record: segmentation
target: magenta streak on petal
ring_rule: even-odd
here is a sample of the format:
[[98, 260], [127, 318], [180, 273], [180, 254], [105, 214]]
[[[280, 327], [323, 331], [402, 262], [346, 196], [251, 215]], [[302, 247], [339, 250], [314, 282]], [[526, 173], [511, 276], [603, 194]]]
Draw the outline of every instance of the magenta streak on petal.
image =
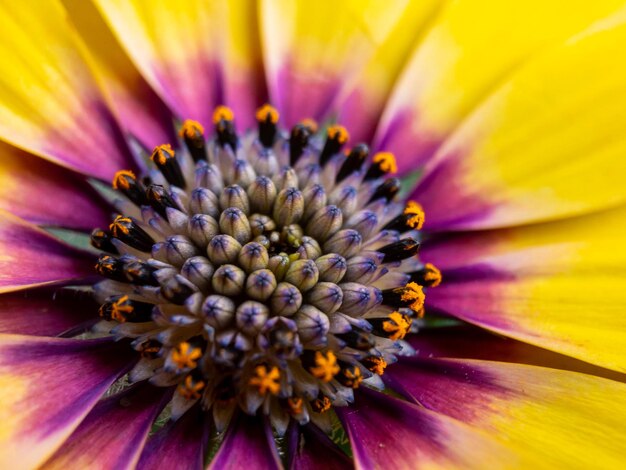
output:
[[402, 358], [393, 368], [389, 368], [384, 377], [385, 382], [396, 391], [427, 408], [447, 415], [464, 422], [471, 423], [481, 422], [490, 411], [490, 405], [495, 397], [501, 398], [514, 397], [514, 392], [497, 384], [496, 377], [476, 366], [444, 360], [413, 358]]
[[3, 176], [10, 188], [2, 193], [0, 207], [33, 223], [66, 227], [75, 229], [84, 230], [107, 224], [110, 219], [111, 206], [100, 197], [90, 184], [78, 175], [62, 167], [4, 143], [0, 143], [0, 152], [4, 161], [2, 166], [7, 173]]
[[208, 426], [206, 420], [206, 414], [197, 406], [191, 409], [176, 422], [171, 421], [159, 431], [148, 439], [140, 458], [137, 469], [142, 470], [199, 470], [204, 468], [205, 445], [208, 440]]
[[300, 74], [287, 62], [278, 72], [272, 98], [281, 114], [281, 123], [289, 128], [306, 118], [311, 118], [321, 121], [329, 117], [328, 112], [333, 101], [340, 89], [341, 82], [338, 78], [320, 70], [317, 75], [309, 74]]
[[[128, 147], [126, 140], [115, 118], [104, 102], [94, 101], [87, 107], [80, 109], [81, 116], [75, 117], [76, 128], [49, 128], [48, 134], [43, 143], [43, 153], [52, 156], [60, 162], [87, 175], [99, 178], [108, 182], [120, 168], [130, 169], [136, 171], [138, 166]], [[29, 148], [28, 142], [24, 147]]]
[[399, 173], [415, 170], [422, 168], [429, 162], [437, 148], [442, 144], [442, 137], [430, 133], [424, 132], [416, 134], [413, 128], [419, 120], [419, 116], [409, 110], [405, 110], [393, 117], [390, 122], [383, 127], [378, 127], [373, 146], [376, 151], [385, 151], [392, 152], [396, 157]]
[[171, 108], [180, 120], [192, 119], [201, 123], [207, 132], [213, 128], [212, 117], [215, 106], [223, 104], [224, 96], [220, 64], [204, 57], [188, 57], [185, 62], [185, 66], [174, 64], [161, 63], [154, 71], [160, 93], [167, 105]]
[[586, 363], [580, 360], [519, 341], [494, 334], [480, 328], [470, 325], [464, 325], [458, 327], [423, 330], [417, 335], [411, 335], [407, 339], [420, 358], [453, 358], [476, 359], [526, 364], [585, 373], [620, 381], [626, 381], [626, 375]]
[[49, 460], [45, 465], [66, 466], [71, 463], [80, 468], [93, 468], [118, 470], [134, 468], [137, 462], [153, 422], [171, 397], [171, 389], [155, 387], [146, 383], [141, 383], [117, 394], [100, 401], [68, 439]]
[[337, 407], [336, 411], [349, 436], [355, 460], [358, 468], [366, 469], [383, 468], [411, 468], [423, 459], [427, 461], [436, 460], [446, 453], [447, 434], [435, 416], [410, 403], [362, 387], [355, 395], [355, 404], [348, 407]]
[[72, 280], [79, 280], [93, 275], [93, 262], [92, 255], [66, 245], [43, 232], [31, 226], [13, 219], [0, 220], [0, 279], [0, 291], [12, 290], [50, 283], [60, 283]]
[[6, 335], [0, 345], [0, 368], [2, 372], [26, 381], [29, 385], [19, 404], [12, 411], [18, 414], [25, 413], [28, 417], [19, 432], [30, 440], [42, 439], [51, 434], [72, 428], [77, 425], [112, 383], [133, 365], [134, 357], [126, 344], [118, 344], [109, 339], [81, 340], [29, 337]]
[[251, 129], [256, 129], [257, 123], [255, 116], [256, 109], [262, 105], [268, 102], [267, 90], [264, 77], [262, 71], [262, 66], [259, 65], [259, 70], [252, 73], [251, 77], [246, 76], [227, 78], [224, 81], [224, 104], [231, 108], [235, 115], [235, 124], [238, 132], [241, 134]]
[[469, 276], [467, 282], [448, 282], [428, 291], [425, 305], [427, 310], [431, 308], [463, 320], [489, 328], [500, 330], [521, 332], [522, 327], [503, 315], [501, 303], [502, 296], [501, 292], [505, 289], [510, 289], [511, 279], [482, 279], [478, 277], [474, 280]]
[[86, 328], [97, 320], [98, 305], [90, 295], [83, 291], [51, 288], [41, 288], [4, 294], [0, 294], [0, 333], [6, 333], [45, 336], [53, 336], [71, 332], [80, 332], [80, 327]]
[[311, 423], [301, 426], [294, 421], [292, 421], [288, 430], [288, 468], [292, 470], [315, 470], [321, 468], [332, 470], [349, 469], [353, 468], [353, 464], [346, 454], [341, 451], [321, 430]]
[[230, 424], [220, 448], [211, 463], [209, 469], [214, 470], [252, 468], [259, 470], [282, 469], [282, 465], [277, 451], [270, 427], [266, 420], [261, 417], [254, 417], [240, 413]]
[[460, 181], [460, 175], [464, 173], [461, 162], [463, 156], [462, 152], [450, 155], [446, 155], [441, 158], [426, 171], [410, 198], [419, 202], [424, 208], [426, 215], [425, 230], [435, 232], [451, 230], [474, 229], [481, 228], [481, 224], [492, 212], [496, 207], [498, 203], [493, 194], [485, 189], [484, 197], [474, 194], [470, 194]]
[[357, 88], [351, 92], [349, 96], [340, 103], [337, 107], [339, 110], [337, 121], [345, 127], [349, 132], [351, 141], [355, 143], [358, 142], [371, 142], [375, 132], [380, 116], [381, 110], [372, 107], [367, 99], [367, 91]]

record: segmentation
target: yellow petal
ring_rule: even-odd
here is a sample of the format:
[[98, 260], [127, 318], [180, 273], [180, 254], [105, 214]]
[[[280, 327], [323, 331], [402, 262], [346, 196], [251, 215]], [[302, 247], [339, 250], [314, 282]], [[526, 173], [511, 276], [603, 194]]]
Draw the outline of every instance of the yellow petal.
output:
[[94, 0], [100, 11], [142, 74], [180, 119], [195, 119], [210, 129], [212, 109], [219, 104], [226, 104], [234, 109], [237, 121], [243, 128], [254, 120], [254, 107], [265, 99], [264, 93], [260, 96], [255, 96], [258, 84], [262, 82], [260, 66], [260, 51], [254, 3], [250, 1], [188, 0], [183, 3], [172, 0], [112, 0]]
[[0, 7], [0, 55], [4, 61], [0, 78], [0, 138], [58, 163], [92, 175], [108, 179], [118, 168], [132, 166], [132, 159], [117, 125], [78, 50], [75, 33], [70, 27], [64, 9], [55, 2], [40, 2], [35, 6], [28, 2], [4, 2]]
[[[523, 64], [536, 55], [565, 40], [597, 21], [623, 7], [622, 0], [551, 2], [536, 0], [509, 2], [495, 2], [488, 0], [462, 0], [449, 3], [431, 24], [430, 30], [412, 56], [392, 94], [379, 130], [378, 142], [399, 155], [402, 169], [411, 164], [423, 164], [441, 143], [478, 104], [495, 91]], [[401, 161], [405, 155], [408, 161]]]
[[445, 414], [486, 432], [512, 451], [517, 460], [511, 460], [505, 468], [622, 468], [626, 441], [626, 402], [623, 398], [626, 391], [626, 384], [588, 375], [540, 367], [473, 360], [445, 360], [407, 359], [389, 368], [385, 376], [392, 379], [395, 388], [429, 409]]
[[62, 0], [68, 15], [81, 38], [85, 56], [89, 59], [102, 88], [106, 91], [107, 95], [124, 127], [148, 148], [152, 148], [165, 142], [176, 142], [176, 136], [173, 129], [173, 118], [165, 105], [139, 73], [106, 24], [96, 8], [90, 1], [80, 0]]
[[[350, 93], [367, 93], [371, 90], [367, 105], [371, 105], [374, 116], [368, 116], [365, 126], [370, 131], [376, 121], [376, 115], [403, 61], [420, 33], [420, 28], [439, 2], [432, 1], [409, 2], [405, 1], [385, 2], [352, 0], [339, 2], [327, 0], [315, 2], [280, 0], [268, 0], [261, 3], [261, 27], [264, 45], [264, 55], [271, 101], [279, 108], [286, 124], [291, 125], [306, 117], [322, 119], [337, 111], [337, 104], [332, 105], [336, 98], [345, 105], [349, 97], [350, 103], [359, 102], [358, 96], [348, 97]], [[344, 116], [355, 128], [355, 138], [364, 135], [356, 109], [355, 116]]]
[[441, 286], [428, 291], [427, 307], [439, 309], [478, 325], [508, 336], [614, 370], [626, 372], [626, 288], [626, 206], [604, 213], [565, 221], [506, 230], [478, 233], [454, 237], [440, 243], [425, 244], [421, 255], [425, 261], [433, 262], [442, 269], [444, 281]]
[[521, 69], [471, 116], [446, 143], [428, 165], [424, 179], [415, 195], [427, 212], [427, 227], [434, 229], [499, 227], [587, 213], [626, 201], [626, 187], [623, 182], [626, 176], [626, 136], [620, 124], [626, 120], [626, 96], [623, 92], [626, 79], [626, 66], [618, 58], [626, 45], [626, 11], [609, 22], [602, 23], [538, 56]]

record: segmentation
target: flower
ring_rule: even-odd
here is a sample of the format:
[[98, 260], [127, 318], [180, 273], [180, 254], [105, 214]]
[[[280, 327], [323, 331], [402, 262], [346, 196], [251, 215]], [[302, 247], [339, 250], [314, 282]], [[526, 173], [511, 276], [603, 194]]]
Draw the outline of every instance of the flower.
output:
[[483, 0], [388, 2], [186, 1], [62, 1], [3, 4], [0, 48], [4, 62], [0, 91], [0, 211], [0, 466], [86, 468], [213, 467], [427, 467], [620, 467], [625, 443], [623, 279], [626, 162], [623, 158], [626, 69], [618, 59], [626, 41], [622, 2], [487, 2]]

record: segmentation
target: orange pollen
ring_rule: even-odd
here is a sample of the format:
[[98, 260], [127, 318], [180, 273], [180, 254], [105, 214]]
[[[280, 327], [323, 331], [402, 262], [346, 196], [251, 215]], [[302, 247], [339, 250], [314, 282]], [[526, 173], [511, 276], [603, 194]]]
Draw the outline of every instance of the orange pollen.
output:
[[374, 163], [378, 164], [381, 170], [388, 173], [397, 173], [397, 166], [395, 158], [393, 154], [389, 152], [379, 152], [374, 155], [373, 160]]
[[423, 308], [425, 299], [425, 295], [421, 286], [414, 282], [409, 282], [405, 287], [401, 296], [401, 300], [405, 302], [413, 301], [408, 307], [417, 312]]
[[206, 384], [203, 380], [195, 381], [189, 374], [185, 379], [184, 383], [181, 383], [178, 388], [178, 392], [182, 397], [186, 399], [191, 400], [199, 399], [201, 395], [200, 391], [201, 392], [204, 388]]
[[151, 160], [155, 163], [159, 165], [165, 165], [168, 159], [174, 157], [175, 153], [170, 144], [163, 144], [155, 147], [151, 156]]
[[310, 369], [311, 374], [324, 382], [330, 382], [336, 374], [338, 374], [340, 370], [335, 354], [331, 351], [324, 353], [317, 351], [315, 355], [315, 366]]
[[332, 125], [328, 127], [327, 132], [329, 138], [337, 141], [341, 144], [345, 144], [349, 139], [349, 134], [345, 127], [338, 125]]
[[171, 359], [179, 369], [189, 368], [192, 369], [197, 366], [197, 360], [202, 356], [202, 352], [200, 348], [191, 346], [191, 344], [187, 342], [181, 342], [176, 348], [172, 350]]
[[226, 121], [234, 121], [234, 112], [230, 108], [226, 106], [220, 105], [215, 108], [213, 115], [213, 123], [216, 124], [223, 120]]
[[130, 187], [127, 178], [134, 180], [137, 178], [132, 171], [128, 170], [121, 170], [115, 173], [112, 185], [113, 189], [129, 189]]
[[179, 131], [179, 136], [184, 138], [193, 139], [199, 136], [204, 136], [204, 127], [198, 122], [190, 119], [184, 121], [180, 130]]
[[268, 391], [275, 396], [279, 393], [281, 387], [279, 382], [280, 374], [278, 367], [273, 367], [268, 371], [267, 367], [263, 365], [260, 365], [255, 368], [255, 376], [249, 380], [249, 385], [258, 388], [259, 393], [264, 396]]
[[346, 380], [345, 384], [350, 387], [354, 389], [358, 388], [363, 381], [363, 377], [360, 369], [356, 366], [352, 367], [352, 368], [344, 370], [343, 374]]
[[383, 375], [384, 371], [387, 366], [387, 362], [381, 357], [371, 356], [365, 361], [367, 369], [378, 375]]
[[112, 231], [113, 235], [117, 237], [120, 232], [126, 235], [129, 233], [129, 229], [123, 224], [126, 223], [132, 223], [132, 220], [130, 218], [119, 215], [115, 219], [111, 225], [110, 223], [109, 229]]
[[274, 124], [278, 123], [279, 117], [279, 113], [275, 108], [268, 104], [265, 104], [258, 109], [257, 108], [256, 114], [256, 118], [258, 122], [266, 122], [269, 117], [270, 122]]
[[129, 314], [133, 312], [134, 308], [131, 304], [127, 304], [129, 299], [127, 295], [124, 295], [111, 305], [111, 318], [121, 323], [125, 322], [126, 318], [125, 314]]
[[413, 201], [408, 201], [405, 209], [404, 210], [404, 215], [411, 215], [412, 217], [408, 219], [407, 224], [410, 227], [417, 230], [421, 230], [423, 226], [425, 219], [425, 214], [421, 205]]
[[390, 333], [389, 339], [394, 340], [400, 340], [404, 338], [409, 331], [412, 322], [410, 318], [405, 315], [401, 315], [398, 311], [393, 312], [388, 316], [389, 320], [383, 322], [383, 328], [385, 332]]
[[430, 263], [426, 263], [424, 267], [425, 272], [424, 276], [424, 280], [428, 282], [429, 287], [436, 287], [440, 284], [442, 280], [442, 276], [440, 270]]
[[316, 121], [314, 119], [310, 118], [305, 118], [299, 123], [306, 127], [310, 129], [312, 133], [316, 133], [318, 130], [318, 125]]
[[325, 396], [324, 397], [315, 399], [311, 404], [313, 411], [320, 413], [324, 413], [330, 409], [331, 407], [331, 402], [329, 398]]
[[290, 397], [287, 401], [288, 406], [291, 414], [293, 415], [297, 415], [301, 413], [302, 413], [303, 407], [303, 402], [302, 398], [298, 397]]

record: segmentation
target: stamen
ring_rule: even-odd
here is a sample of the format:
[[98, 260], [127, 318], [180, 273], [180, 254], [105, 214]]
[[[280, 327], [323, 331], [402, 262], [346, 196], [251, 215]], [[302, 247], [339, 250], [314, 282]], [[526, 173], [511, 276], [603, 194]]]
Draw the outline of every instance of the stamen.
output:
[[369, 356], [361, 360], [361, 363], [370, 371], [378, 375], [383, 375], [384, 371], [388, 364], [383, 357], [377, 356]]
[[336, 183], [339, 183], [352, 174], [360, 169], [369, 154], [369, 147], [365, 144], [358, 144], [351, 150], [336, 176]]
[[198, 360], [202, 357], [202, 349], [199, 347], [194, 347], [189, 342], [185, 341], [180, 343], [177, 347], [172, 350], [171, 359], [174, 364], [180, 369], [192, 369], [197, 367]]
[[293, 127], [289, 140], [290, 160], [290, 165], [294, 167], [304, 152], [304, 150], [308, 145], [310, 136], [312, 135], [310, 128], [302, 124], [299, 124]]
[[409, 308], [416, 312], [420, 311], [424, 305], [425, 296], [423, 292], [422, 287], [414, 282], [410, 282], [404, 287], [385, 290], [382, 292], [383, 304], [395, 308]]
[[150, 252], [155, 242], [150, 235], [149, 235], [130, 217], [125, 217], [120, 215], [115, 218], [114, 222], [110, 225], [110, 229], [113, 236], [131, 247], [144, 252]]
[[91, 232], [90, 237], [90, 244], [95, 248], [102, 251], [112, 254], [119, 254], [118, 250], [112, 242], [112, 238], [110, 233], [101, 229], [97, 228]]
[[141, 182], [138, 181], [134, 173], [128, 170], [120, 170], [115, 175], [112, 182], [112, 188], [118, 190], [134, 203], [139, 206], [146, 203], [145, 194], [145, 190]]
[[151, 159], [169, 183], [183, 189], [186, 186], [182, 171], [176, 158], [175, 153], [170, 144], [164, 144], [154, 148]]
[[408, 332], [410, 328], [412, 320], [406, 315], [402, 315], [398, 312], [393, 312], [387, 317], [390, 318], [382, 323], [383, 330], [389, 334], [389, 338], [393, 340], [400, 340], [404, 338]]
[[234, 126], [234, 113], [230, 108], [221, 105], [216, 107], [213, 114], [213, 121], [217, 135], [217, 141], [220, 146], [223, 147], [227, 145], [232, 149], [233, 153], [236, 153], [238, 141]]
[[129, 322], [145, 322], [151, 319], [153, 305], [151, 304], [131, 300], [127, 294], [122, 296], [113, 296], [99, 308], [99, 315], [106, 320], [114, 320], [120, 323]]
[[277, 131], [276, 125], [279, 119], [279, 114], [277, 110], [269, 104], [265, 104], [256, 111], [256, 119], [259, 125], [259, 140], [263, 146], [269, 148], [273, 146]]
[[332, 403], [328, 397], [324, 395], [320, 394], [317, 398], [310, 403], [313, 411], [321, 414], [326, 412], [331, 409]]
[[339, 375], [337, 376], [337, 380], [343, 385], [354, 389], [358, 388], [362, 382], [364, 378], [360, 369], [358, 366], [346, 364], [344, 363]]
[[376, 179], [389, 173], [397, 173], [397, 166], [395, 158], [393, 154], [389, 152], [377, 152], [372, 159], [372, 164], [368, 170], [364, 178], [367, 181]]
[[302, 125], [308, 129], [310, 134], [312, 135], [317, 133], [318, 131], [318, 124], [316, 120], [312, 118], [306, 118], [301, 120], [299, 124]]
[[205, 141], [204, 129], [202, 125], [196, 121], [192, 120], [185, 120], [179, 132], [180, 137], [182, 137], [189, 152], [195, 162], [203, 160], [207, 160], [207, 151]]
[[331, 351], [322, 352], [316, 350], [314, 358], [314, 365], [308, 369], [313, 376], [324, 382], [329, 382], [339, 373], [340, 369], [335, 354]]
[[273, 367], [268, 371], [267, 367], [263, 365], [260, 365], [255, 368], [255, 376], [249, 380], [249, 385], [257, 388], [259, 393], [264, 397], [268, 392], [276, 396], [280, 391], [280, 385], [279, 381], [280, 377], [280, 373], [277, 367]]
[[439, 286], [442, 280], [442, 276], [440, 270], [430, 263], [426, 263], [422, 269], [414, 272], [410, 274], [412, 282], [416, 283], [425, 287], [435, 287]]
[[291, 415], [298, 415], [302, 413], [304, 404], [303, 399], [299, 397], [290, 397], [287, 401], [288, 408]]
[[403, 213], [397, 216], [383, 227], [384, 230], [396, 230], [401, 233], [408, 231], [410, 229], [421, 230], [425, 219], [425, 215], [421, 205], [413, 201], [408, 201]]
[[319, 164], [323, 167], [331, 158], [331, 157], [340, 152], [341, 148], [349, 141], [349, 134], [343, 126], [337, 125], [330, 125], [327, 130], [327, 136], [326, 141], [319, 158]]
[[417, 254], [420, 244], [412, 238], [406, 238], [396, 242], [392, 243], [376, 250], [384, 255], [382, 263], [388, 263], [405, 260]]
[[382, 198], [386, 199], [387, 202], [389, 202], [393, 199], [400, 189], [401, 183], [398, 178], [389, 178], [384, 181], [380, 186], [378, 186], [369, 200], [368, 203], [370, 203]]
[[177, 391], [182, 397], [188, 400], [196, 400], [200, 398], [202, 390], [205, 388], [206, 384], [204, 381], [198, 378], [194, 378], [192, 374], [188, 374], [185, 378], [184, 382], [179, 385]]

